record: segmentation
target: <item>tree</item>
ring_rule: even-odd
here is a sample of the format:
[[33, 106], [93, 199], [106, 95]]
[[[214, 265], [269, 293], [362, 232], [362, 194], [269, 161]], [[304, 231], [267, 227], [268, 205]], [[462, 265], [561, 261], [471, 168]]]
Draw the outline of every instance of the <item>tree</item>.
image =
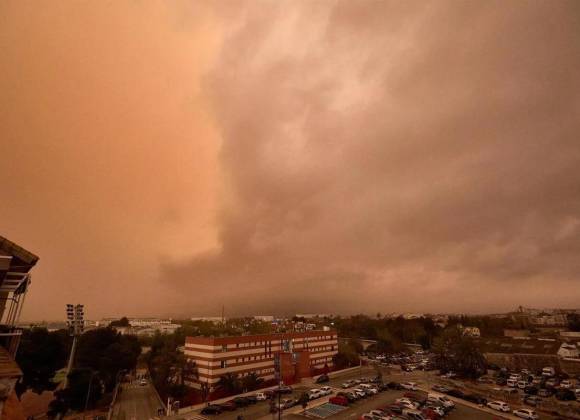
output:
[[46, 390], [53, 390], [55, 386], [51, 381], [57, 371], [66, 365], [71, 340], [65, 330], [50, 332], [45, 328], [34, 328], [29, 330], [25, 329], [22, 335], [19, 351], [16, 356], [16, 360], [20, 367], [23, 373], [23, 380], [17, 385], [16, 389], [18, 397], [29, 388], [33, 391], [39, 394]]
[[382, 353], [394, 353], [400, 351], [402, 348], [402, 344], [400, 340], [395, 337], [390, 333], [388, 329], [384, 328], [379, 330], [376, 334], [377, 338], [377, 352]]
[[49, 404], [49, 416], [55, 416], [60, 413], [64, 413], [69, 409], [77, 411], [83, 411], [87, 408], [93, 407], [98, 400], [102, 397], [102, 391], [103, 387], [99, 377], [98, 373], [90, 369], [74, 369], [68, 376], [68, 386], [65, 390], [60, 390], [55, 393], [55, 399]]
[[127, 317], [122, 317], [121, 319], [114, 321], [113, 321], [108, 325], [111, 327], [129, 327], [130, 325], [130, 323]]
[[237, 374], [233, 373], [227, 373], [222, 375], [219, 380], [217, 386], [225, 391], [225, 392], [233, 394], [239, 393], [241, 389], [241, 384]]
[[437, 339], [433, 348], [436, 355], [436, 359], [439, 369], [443, 371], [453, 371], [462, 376], [468, 378], [476, 378], [485, 373], [486, 365], [485, 360], [483, 355], [473, 340], [469, 337], [465, 337], [457, 326], [452, 326], [444, 331], [444, 333]]
[[255, 373], [253, 372], [252, 372], [247, 375], [243, 377], [241, 381], [244, 392], [251, 391], [260, 388], [260, 387], [264, 381], [264, 380]]
[[136, 337], [122, 335], [112, 328], [108, 327], [88, 331], [79, 338], [76, 359], [76, 366], [84, 368], [88, 368], [98, 372], [101, 379], [104, 383], [107, 391], [111, 391], [115, 385], [117, 374], [122, 370], [131, 370], [135, 369], [138, 357], [141, 351], [141, 347]]

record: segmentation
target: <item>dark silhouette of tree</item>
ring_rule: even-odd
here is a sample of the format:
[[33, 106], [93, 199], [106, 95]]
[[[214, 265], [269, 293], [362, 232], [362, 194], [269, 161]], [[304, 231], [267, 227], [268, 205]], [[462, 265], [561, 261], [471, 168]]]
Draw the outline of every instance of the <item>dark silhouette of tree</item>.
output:
[[218, 387], [228, 393], [235, 394], [241, 392], [241, 383], [239, 379], [237, 374], [233, 373], [226, 373], [220, 377], [219, 381], [217, 385]]
[[260, 388], [264, 381], [263, 378], [259, 377], [256, 373], [252, 372], [247, 375], [243, 377], [241, 381], [244, 392], [255, 390], [259, 388]]
[[127, 317], [122, 317], [121, 319], [114, 321], [113, 321], [108, 325], [111, 327], [129, 327], [130, 325], [129, 321]]
[[433, 350], [436, 355], [436, 362], [440, 370], [444, 372], [452, 371], [463, 377], [470, 378], [476, 378], [485, 373], [486, 367], [486, 363], [483, 355], [473, 339], [463, 336], [461, 330], [456, 325], [446, 329], [442, 335], [435, 342]]
[[65, 330], [50, 332], [45, 328], [35, 328], [28, 330], [24, 329], [16, 359], [23, 373], [23, 378], [16, 388], [18, 396], [25, 392], [29, 388], [33, 391], [39, 394], [46, 390], [53, 390], [56, 384], [52, 383], [51, 380], [54, 376], [56, 371], [64, 367], [66, 364], [69, 349], [72, 341]]

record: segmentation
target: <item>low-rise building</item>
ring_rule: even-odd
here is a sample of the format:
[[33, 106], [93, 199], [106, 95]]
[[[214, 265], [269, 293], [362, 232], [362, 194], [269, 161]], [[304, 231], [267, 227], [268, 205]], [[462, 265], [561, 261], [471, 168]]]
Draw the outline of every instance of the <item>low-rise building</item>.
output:
[[187, 385], [199, 389], [206, 383], [210, 391], [214, 389], [223, 375], [232, 373], [242, 377], [253, 373], [266, 381], [275, 379], [278, 370], [279, 379], [287, 383], [293, 383], [304, 377], [308, 377], [325, 370], [331, 370], [333, 365], [333, 356], [338, 353], [338, 338], [335, 330], [329, 330], [243, 336], [215, 337], [187, 337], [185, 344], [185, 356], [197, 366], [197, 378], [189, 378]]
[[479, 337], [481, 336], [480, 329], [477, 327], [462, 327], [462, 333], [464, 336], [473, 337]]

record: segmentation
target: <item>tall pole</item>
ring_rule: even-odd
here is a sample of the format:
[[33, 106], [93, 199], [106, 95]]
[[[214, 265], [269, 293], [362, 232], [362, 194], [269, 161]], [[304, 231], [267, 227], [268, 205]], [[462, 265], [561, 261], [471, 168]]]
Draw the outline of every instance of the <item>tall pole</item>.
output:
[[68, 386], [68, 377], [71, 371], [73, 366], [76, 349], [77, 337], [76, 335], [73, 335], [73, 340], [66, 371], [66, 374], [63, 385], [63, 389], [66, 389]]

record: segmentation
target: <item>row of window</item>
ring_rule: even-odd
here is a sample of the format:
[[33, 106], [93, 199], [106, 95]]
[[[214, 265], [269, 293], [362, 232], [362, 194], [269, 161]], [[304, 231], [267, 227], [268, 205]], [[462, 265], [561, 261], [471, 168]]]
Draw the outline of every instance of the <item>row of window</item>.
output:
[[[275, 345], [276, 344], [280, 344], [280, 340], [264, 340], [260, 341], [251, 342], [243, 343], [236, 343], [235, 346], [236, 349], [242, 348], [264, 346], [262, 345], [271, 347], [273, 341]], [[322, 336], [311, 337], [297, 338], [292, 338], [288, 341], [300, 340], [301, 339], [307, 342], [314, 341], [330, 340], [337, 339], [337, 335], [326, 335]], [[222, 352], [228, 351], [228, 345], [229, 344], [222, 344]], [[234, 348], [232, 343], [229, 347], [230, 349]]]

